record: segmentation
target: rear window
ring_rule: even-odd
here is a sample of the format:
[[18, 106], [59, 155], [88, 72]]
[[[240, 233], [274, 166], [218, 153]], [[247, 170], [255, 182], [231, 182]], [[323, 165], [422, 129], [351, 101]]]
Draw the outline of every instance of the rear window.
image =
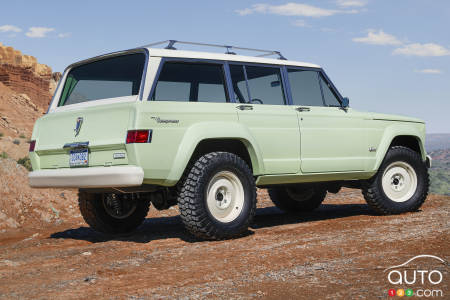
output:
[[72, 69], [67, 76], [58, 106], [62, 106], [90, 101], [101, 99], [138, 95], [139, 91], [146, 58], [143, 52], [134, 54], [119, 56], [101, 60], [79, 66]]

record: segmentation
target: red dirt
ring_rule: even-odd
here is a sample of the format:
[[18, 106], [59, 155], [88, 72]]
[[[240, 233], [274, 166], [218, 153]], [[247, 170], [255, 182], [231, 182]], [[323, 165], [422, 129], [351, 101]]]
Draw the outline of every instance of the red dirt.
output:
[[[62, 224], [43, 227], [25, 227], [0, 234], [0, 299], [92, 299], [96, 298], [119, 299], [253, 299], [385, 299], [389, 288], [419, 288], [420, 286], [394, 286], [387, 281], [385, 268], [402, 263], [418, 254], [432, 254], [448, 260], [450, 252], [449, 233], [449, 196], [430, 195], [420, 212], [391, 216], [373, 216], [358, 191], [346, 189], [335, 195], [330, 194], [317, 212], [293, 215], [282, 213], [271, 204], [264, 190], [260, 190], [257, 216], [247, 235], [234, 240], [207, 242], [194, 240], [184, 230], [176, 208], [160, 212], [152, 208], [145, 223], [132, 236], [108, 238], [89, 229], [79, 216], [66, 218]], [[439, 265], [444, 278], [438, 287], [448, 299], [448, 266]], [[427, 266], [434, 263], [427, 260]]]

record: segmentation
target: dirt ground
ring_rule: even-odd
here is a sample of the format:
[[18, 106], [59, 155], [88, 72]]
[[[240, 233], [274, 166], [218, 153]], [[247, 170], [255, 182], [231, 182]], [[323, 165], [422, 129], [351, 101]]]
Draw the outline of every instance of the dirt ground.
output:
[[[320, 208], [312, 213], [286, 214], [273, 207], [265, 191], [259, 191], [257, 216], [247, 235], [238, 239], [223, 241], [198, 241], [190, 237], [184, 230], [176, 208], [164, 211], [151, 210], [144, 224], [131, 236], [110, 239], [94, 232], [76, 215], [59, 224], [53, 223], [44, 227], [12, 229], [0, 234], [0, 299], [257, 299], [387, 299], [387, 289], [408, 286], [394, 286], [387, 281], [385, 269], [402, 263], [416, 255], [429, 254], [438, 256], [448, 261], [450, 253], [449, 196], [431, 195], [420, 212], [391, 216], [376, 216], [371, 214], [359, 191], [347, 189], [336, 195], [330, 194]], [[440, 266], [444, 280], [438, 285], [445, 295], [438, 299], [449, 299], [449, 278], [448, 265]]]

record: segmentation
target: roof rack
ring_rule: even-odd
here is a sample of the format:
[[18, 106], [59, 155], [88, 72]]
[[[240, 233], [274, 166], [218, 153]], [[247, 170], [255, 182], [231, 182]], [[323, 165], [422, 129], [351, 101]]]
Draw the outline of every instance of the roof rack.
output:
[[235, 55], [236, 53], [229, 50], [233, 50], [231, 49], [237, 50], [241, 50], [258, 52], [263, 53], [255, 56], [258, 57], [262, 57], [274, 55], [278, 55], [280, 60], [286, 60], [286, 58], [278, 51], [249, 48], [232, 46], [228, 45], [213, 44], [205, 43], [201, 43], [185, 41], [171, 40], [162, 41], [153, 43], [142, 46], [145, 47], [151, 47], [164, 44], [168, 45], [164, 48], [166, 49], [177, 50], [174, 46], [176, 44], [183, 44], [199, 46], [204, 46], [220, 48], [226, 48], [225, 54]]

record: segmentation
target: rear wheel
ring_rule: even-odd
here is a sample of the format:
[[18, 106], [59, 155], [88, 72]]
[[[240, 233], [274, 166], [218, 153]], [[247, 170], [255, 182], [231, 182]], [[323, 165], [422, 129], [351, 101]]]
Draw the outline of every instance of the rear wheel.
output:
[[149, 210], [150, 202], [148, 199], [142, 199], [136, 194], [117, 194], [107, 193], [99, 194], [79, 192], [79, 205], [80, 211], [84, 219], [93, 230], [108, 234], [120, 234], [132, 232], [143, 222]]
[[269, 188], [268, 192], [271, 199], [274, 204], [279, 208], [284, 211], [288, 212], [292, 212], [311, 211], [319, 207], [325, 198], [327, 193], [326, 189], [317, 185], [309, 185], [307, 186], [301, 185], [298, 186]]
[[206, 239], [221, 239], [235, 237], [245, 232], [253, 218], [256, 208], [256, 188], [252, 172], [246, 163], [239, 157], [234, 154], [225, 152], [212, 152], [201, 157], [196, 161], [186, 176], [182, 179], [178, 202], [182, 221], [189, 232], [198, 237]]
[[397, 146], [391, 148], [388, 152], [376, 175], [369, 180], [364, 182], [362, 191], [365, 199], [369, 206], [376, 212], [380, 214], [393, 214], [418, 210], [425, 200], [428, 194], [429, 184], [429, 177], [426, 165], [422, 160], [418, 153], [406, 147]]

